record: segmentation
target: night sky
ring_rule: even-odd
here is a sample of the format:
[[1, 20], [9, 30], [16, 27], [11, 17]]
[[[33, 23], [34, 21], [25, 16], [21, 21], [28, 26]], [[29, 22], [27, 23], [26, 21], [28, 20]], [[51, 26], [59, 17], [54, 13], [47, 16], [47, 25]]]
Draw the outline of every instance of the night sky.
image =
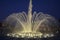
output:
[[[29, 0], [0, 0], [0, 21], [4, 20], [6, 17], [13, 13], [18, 13], [24, 11], [27, 13], [28, 12]], [[37, 13], [40, 12], [46, 13], [51, 15], [58, 19], [60, 19], [60, 0], [33, 0], [33, 4], [32, 2], [33, 6], [33, 12], [36, 11]]]

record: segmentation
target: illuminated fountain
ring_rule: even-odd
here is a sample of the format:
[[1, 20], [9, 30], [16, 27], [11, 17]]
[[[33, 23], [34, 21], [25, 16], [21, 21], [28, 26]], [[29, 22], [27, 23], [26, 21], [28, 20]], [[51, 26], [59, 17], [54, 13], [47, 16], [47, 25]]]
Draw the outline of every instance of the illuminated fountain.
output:
[[54, 36], [55, 31], [57, 34], [57, 30], [55, 26], [57, 26], [56, 22], [57, 24], [57, 22], [55, 18], [47, 14], [43, 14], [42, 12], [36, 13], [35, 11], [32, 15], [32, 0], [30, 0], [28, 12], [28, 14], [24, 13], [26, 12], [16, 13], [15, 15], [15, 13], [7, 17], [7, 18], [4, 23], [4, 24], [6, 27], [7, 28], [10, 30], [7, 34], [7, 36], [18, 37], [30, 37], [28, 38], [33, 37], [40, 37], [38, 38], [46, 37], [50, 37]]

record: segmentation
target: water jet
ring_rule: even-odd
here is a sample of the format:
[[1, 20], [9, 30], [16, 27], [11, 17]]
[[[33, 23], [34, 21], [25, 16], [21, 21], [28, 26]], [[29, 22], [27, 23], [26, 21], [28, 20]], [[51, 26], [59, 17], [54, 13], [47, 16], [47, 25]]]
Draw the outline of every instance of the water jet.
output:
[[[4, 24], [4, 26], [6, 26], [6, 28], [8, 28], [10, 30], [10, 32], [8, 32], [6, 35], [8, 36], [11, 36], [11, 37], [20, 37], [21, 36], [23, 39], [24, 37], [30, 38], [33, 37], [36, 38], [36, 37], [42, 38], [43, 37], [43, 38], [46, 38], [46, 37], [52, 37], [55, 36], [54, 33], [56, 33], [57, 32], [57, 27], [59, 26], [57, 24], [58, 23], [54, 17], [52, 17], [51, 15], [45, 14], [44, 13], [40, 12], [39, 13], [35, 12], [32, 14], [32, 0], [30, 0], [30, 3], [29, 4], [28, 14], [26, 14], [25, 12], [15, 13], [10, 15], [10, 16], [7, 17], [3, 24]], [[52, 29], [53, 28], [53, 29]], [[52, 30], [51, 30], [52, 29]]]

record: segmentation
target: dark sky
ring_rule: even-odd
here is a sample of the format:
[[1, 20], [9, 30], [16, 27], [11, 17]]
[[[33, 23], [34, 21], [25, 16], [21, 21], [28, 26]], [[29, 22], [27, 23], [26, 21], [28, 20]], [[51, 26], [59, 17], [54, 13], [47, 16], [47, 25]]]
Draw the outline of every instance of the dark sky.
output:
[[[29, 1], [30, 0], [0, 0], [0, 21], [4, 20], [6, 17], [13, 13], [22, 12], [23, 11], [27, 12], [28, 11]], [[60, 0], [33, 0], [33, 11], [46, 13], [51, 15], [58, 19], [60, 19]]]

